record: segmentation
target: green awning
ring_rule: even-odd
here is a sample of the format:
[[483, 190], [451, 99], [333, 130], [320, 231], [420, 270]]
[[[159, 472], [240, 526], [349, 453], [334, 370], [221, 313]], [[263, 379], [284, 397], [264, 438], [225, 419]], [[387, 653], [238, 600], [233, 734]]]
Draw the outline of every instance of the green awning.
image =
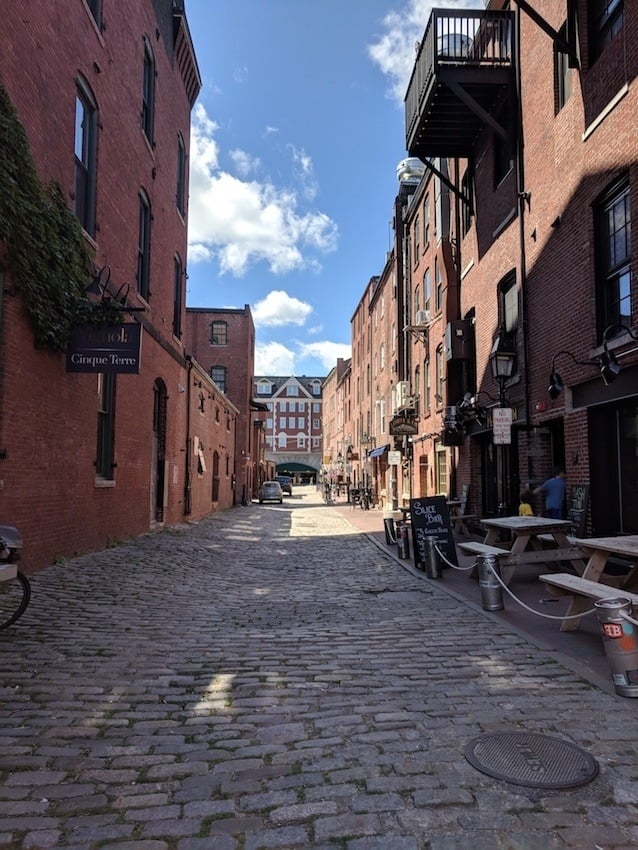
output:
[[294, 462], [277, 464], [276, 468], [277, 474], [307, 473], [315, 475], [319, 472], [317, 469], [306, 464]]

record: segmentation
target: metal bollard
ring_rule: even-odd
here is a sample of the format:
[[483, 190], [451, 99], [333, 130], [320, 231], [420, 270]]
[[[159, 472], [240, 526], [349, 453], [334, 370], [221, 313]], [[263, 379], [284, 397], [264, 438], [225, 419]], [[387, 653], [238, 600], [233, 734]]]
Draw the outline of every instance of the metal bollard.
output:
[[408, 525], [404, 522], [396, 522], [397, 548], [397, 554], [400, 559], [410, 559], [410, 552], [408, 530]]
[[441, 562], [437, 548], [438, 539], [434, 536], [426, 537], [426, 555], [425, 572], [427, 577], [431, 579], [440, 579], [442, 576]]
[[631, 601], [624, 596], [597, 600], [594, 604], [602, 630], [603, 645], [611, 670], [613, 683], [617, 694], [628, 697], [638, 697], [638, 627], [627, 620], [623, 615], [633, 616]]
[[497, 579], [500, 575], [500, 570], [497, 557], [490, 555], [478, 555], [477, 558], [482, 606], [484, 610], [491, 611], [504, 610], [502, 589], [501, 585]]

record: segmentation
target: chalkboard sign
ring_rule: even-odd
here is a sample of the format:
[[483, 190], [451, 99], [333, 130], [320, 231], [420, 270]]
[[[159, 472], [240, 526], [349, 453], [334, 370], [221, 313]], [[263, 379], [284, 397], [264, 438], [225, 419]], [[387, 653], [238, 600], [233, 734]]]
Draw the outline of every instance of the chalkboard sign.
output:
[[429, 537], [436, 537], [438, 547], [446, 559], [454, 565], [458, 565], [457, 555], [454, 543], [446, 497], [441, 495], [431, 497], [423, 497], [410, 500], [410, 507], [415, 565], [425, 569], [428, 549], [425, 541]]
[[567, 515], [572, 524], [572, 534], [577, 537], [584, 537], [586, 533], [586, 523], [588, 502], [589, 486], [582, 484], [575, 484], [571, 487], [568, 505], [568, 511]]

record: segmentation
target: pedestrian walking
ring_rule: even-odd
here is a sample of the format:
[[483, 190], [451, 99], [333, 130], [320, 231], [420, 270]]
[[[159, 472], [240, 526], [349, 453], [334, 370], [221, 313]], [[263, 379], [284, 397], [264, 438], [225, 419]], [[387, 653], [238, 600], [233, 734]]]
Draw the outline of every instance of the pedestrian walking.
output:
[[564, 509], [566, 489], [566, 473], [564, 467], [557, 466], [553, 477], [547, 480], [533, 491], [534, 496], [543, 492], [545, 498], [545, 510], [544, 515], [550, 518], [561, 519], [564, 517]]

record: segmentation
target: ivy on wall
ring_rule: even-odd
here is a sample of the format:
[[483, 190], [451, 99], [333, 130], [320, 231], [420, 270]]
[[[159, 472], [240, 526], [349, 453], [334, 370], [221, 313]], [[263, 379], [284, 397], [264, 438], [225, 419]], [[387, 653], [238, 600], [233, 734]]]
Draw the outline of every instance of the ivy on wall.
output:
[[84, 293], [90, 278], [91, 259], [78, 218], [67, 206], [60, 185], [54, 181], [44, 187], [38, 175], [25, 131], [4, 87], [0, 83], [0, 242], [4, 243], [14, 285], [21, 295], [33, 329], [36, 346], [62, 352], [66, 348], [73, 325], [85, 322], [96, 324], [111, 324], [119, 320], [116, 308], [107, 302], [89, 300]]

